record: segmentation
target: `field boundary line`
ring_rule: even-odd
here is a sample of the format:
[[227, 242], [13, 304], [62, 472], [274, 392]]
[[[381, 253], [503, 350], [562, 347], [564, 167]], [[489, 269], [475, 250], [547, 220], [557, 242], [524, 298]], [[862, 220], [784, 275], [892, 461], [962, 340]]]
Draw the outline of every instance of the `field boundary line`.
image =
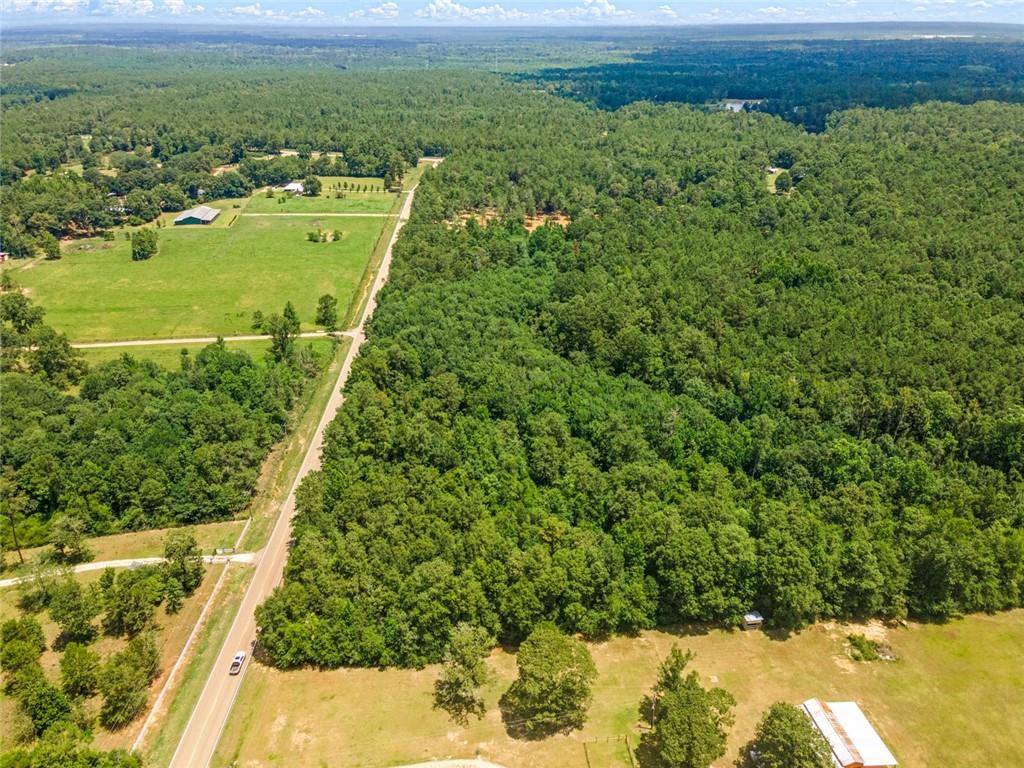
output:
[[[134, 566], [154, 565], [166, 562], [166, 558], [158, 556], [149, 556], [145, 557], [128, 558], [81, 563], [70, 567], [66, 572], [73, 573], [85, 573], [108, 569], [130, 568]], [[253, 552], [237, 552], [232, 554], [210, 555], [203, 555], [203, 563], [210, 565], [228, 564], [233, 561], [246, 563], [254, 561], [258, 554]], [[30, 581], [35, 577], [32, 573], [0, 580], [0, 589], [6, 588]]]
[[399, 214], [379, 212], [311, 212], [307, 213], [297, 212], [285, 212], [275, 213], [253, 212], [251, 213], [242, 213], [238, 216], [257, 217], [304, 217], [309, 218], [332, 217], [357, 217], [390, 218], [396, 217]]
[[[273, 338], [268, 334], [248, 334], [244, 335], [197, 337], [177, 337], [150, 339], [137, 339], [106, 341], [75, 342], [70, 345], [76, 349], [94, 349], [128, 347], [164, 346], [180, 345], [211, 344], [221, 340], [227, 343], [255, 341], [268, 341]], [[327, 331], [303, 331], [296, 336], [301, 339], [324, 338], [335, 336], [352, 336], [352, 332], [348, 330]]]

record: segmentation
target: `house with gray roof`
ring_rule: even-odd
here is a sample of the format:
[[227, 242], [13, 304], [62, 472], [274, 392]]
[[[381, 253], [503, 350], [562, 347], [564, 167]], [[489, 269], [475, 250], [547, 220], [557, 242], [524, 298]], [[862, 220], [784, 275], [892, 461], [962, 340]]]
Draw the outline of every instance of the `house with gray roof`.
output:
[[184, 211], [177, 216], [174, 220], [174, 225], [201, 224], [211, 224], [218, 216], [221, 210], [204, 205], [200, 205], [191, 209]]

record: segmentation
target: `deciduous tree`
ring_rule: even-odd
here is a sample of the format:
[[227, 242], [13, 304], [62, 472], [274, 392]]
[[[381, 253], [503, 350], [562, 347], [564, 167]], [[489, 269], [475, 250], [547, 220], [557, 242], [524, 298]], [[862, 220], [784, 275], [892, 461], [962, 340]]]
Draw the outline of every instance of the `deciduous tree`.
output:
[[514, 733], [521, 732], [532, 739], [581, 728], [585, 722], [592, 695], [592, 685], [597, 673], [588, 649], [581, 641], [567, 636], [551, 623], [540, 623], [521, 644], [516, 659], [519, 675], [502, 698], [502, 709], [508, 729]]
[[495, 640], [482, 628], [460, 623], [455, 627], [441, 673], [434, 687], [434, 707], [445, 710], [457, 723], [466, 724], [470, 715], [481, 718], [486, 710], [480, 690], [493, 676], [485, 662]]
[[692, 670], [684, 676], [685, 668], [694, 657], [691, 651], [683, 654], [675, 645], [660, 667], [658, 680], [651, 694], [640, 702], [640, 716], [651, 728], [642, 734], [637, 753], [638, 760], [642, 768], [707, 768], [725, 753], [727, 733], [733, 722], [731, 710], [736, 700], [722, 688], [705, 689], [701, 686], [698, 674]]

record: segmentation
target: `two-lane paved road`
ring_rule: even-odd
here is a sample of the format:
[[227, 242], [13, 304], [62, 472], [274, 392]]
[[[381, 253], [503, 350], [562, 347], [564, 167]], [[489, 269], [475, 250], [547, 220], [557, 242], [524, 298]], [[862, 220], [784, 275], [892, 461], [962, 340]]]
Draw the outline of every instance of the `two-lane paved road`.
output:
[[295, 507], [295, 493], [300, 482], [309, 472], [319, 468], [324, 431], [343, 402], [342, 388], [349, 374], [352, 362], [365, 338], [365, 323], [376, 307], [376, 297], [389, 272], [394, 242], [409, 216], [415, 192], [415, 186], [409, 193], [400, 213], [364, 310], [356, 327], [350, 331], [353, 341], [346, 355], [332, 394], [275, 526], [233, 623], [171, 761], [170, 768], [205, 768], [210, 763], [245, 673], [234, 676], [227, 674], [231, 659], [238, 650], [249, 652], [248, 665], [257, 634], [254, 611], [282, 580], [291, 532], [291, 522]]

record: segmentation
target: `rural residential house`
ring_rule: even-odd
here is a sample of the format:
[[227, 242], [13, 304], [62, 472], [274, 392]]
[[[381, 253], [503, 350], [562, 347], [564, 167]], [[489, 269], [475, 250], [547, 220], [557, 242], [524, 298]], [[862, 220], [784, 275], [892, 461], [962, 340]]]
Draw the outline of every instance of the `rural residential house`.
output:
[[299, 182], [292, 182], [283, 186], [282, 190], [286, 192], [298, 195], [304, 194], [304, 185]]
[[191, 209], [184, 211], [177, 216], [174, 220], [174, 225], [203, 224], [211, 224], [218, 216], [221, 210], [204, 205], [200, 205]]
[[802, 708], [825, 738], [831, 748], [833, 762], [837, 768], [889, 768], [898, 764], [896, 760], [855, 702], [823, 702], [818, 699], [810, 699], [802, 703]]

